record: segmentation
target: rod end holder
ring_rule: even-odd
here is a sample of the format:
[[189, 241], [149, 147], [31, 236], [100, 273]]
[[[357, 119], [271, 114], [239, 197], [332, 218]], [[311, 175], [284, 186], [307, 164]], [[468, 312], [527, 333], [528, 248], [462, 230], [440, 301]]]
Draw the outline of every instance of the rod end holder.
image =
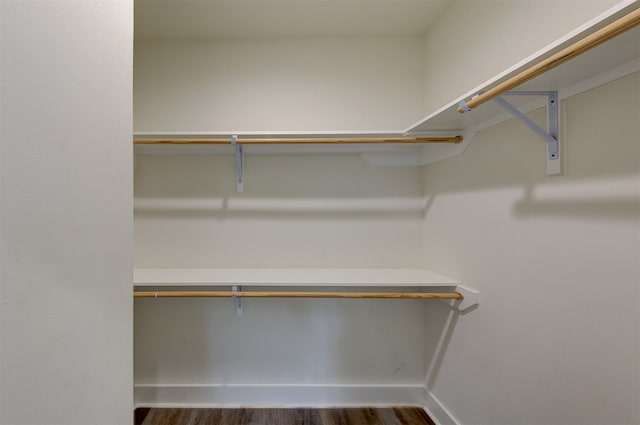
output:
[[463, 286], [456, 286], [454, 290], [462, 295], [462, 299], [456, 300], [440, 300], [459, 312], [463, 312], [479, 304], [479, 292], [468, 288]]
[[458, 103], [458, 107], [457, 111], [460, 113], [470, 112], [472, 110], [471, 106], [470, 108], [466, 102], [466, 101], [463, 100]]

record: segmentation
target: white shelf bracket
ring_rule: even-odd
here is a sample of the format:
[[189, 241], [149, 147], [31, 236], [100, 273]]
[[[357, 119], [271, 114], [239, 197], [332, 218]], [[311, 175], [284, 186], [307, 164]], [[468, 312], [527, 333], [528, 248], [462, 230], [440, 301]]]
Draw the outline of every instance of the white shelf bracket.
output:
[[242, 145], [237, 143], [237, 135], [231, 135], [231, 143], [235, 148], [236, 163], [237, 185], [237, 192], [243, 192], [243, 171], [244, 166], [243, 147]]
[[236, 285], [232, 286], [232, 292], [234, 293], [232, 296], [233, 301], [234, 299], [235, 305], [235, 315], [239, 317], [243, 315], [243, 300], [242, 298], [237, 296], [236, 294], [238, 291], [242, 291], [242, 287], [240, 286], [234, 286]]
[[559, 139], [559, 104], [557, 91], [510, 91], [503, 94], [511, 96], [546, 96], [548, 117], [547, 122], [547, 130], [543, 129], [512, 105], [500, 96], [492, 99], [499, 105], [516, 118], [541, 138], [547, 143], [547, 175], [556, 175], [561, 173], [561, 167]]

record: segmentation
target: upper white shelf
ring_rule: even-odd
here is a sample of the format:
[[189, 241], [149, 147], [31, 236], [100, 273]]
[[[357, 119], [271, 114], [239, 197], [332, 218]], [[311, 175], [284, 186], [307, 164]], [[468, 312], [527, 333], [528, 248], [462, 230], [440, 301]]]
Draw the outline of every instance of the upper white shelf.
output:
[[[560, 99], [568, 97], [633, 73], [640, 71], [640, 27], [635, 27], [589, 50], [519, 86], [516, 90], [525, 91], [559, 91]], [[587, 23], [477, 87], [433, 112], [407, 129], [405, 133], [444, 131], [464, 132], [505, 113], [503, 109], [493, 102], [482, 105], [464, 114], [458, 112], [458, 105], [460, 101], [469, 99], [515, 76], [601, 29], [637, 9], [639, 4], [634, 2], [625, 7], [621, 7]], [[523, 106], [532, 100], [525, 98], [509, 98], [510, 103], [516, 106]]]
[[134, 269], [134, 286], [229, 286], [234, 285], [257, 286], [352, 286], [356, 287], [377, 286], [391, 287], [422, 286], [456, 286], [460, 283], [445, 276], [423, 269], [264, 269], [258, 268], [236, 269]]

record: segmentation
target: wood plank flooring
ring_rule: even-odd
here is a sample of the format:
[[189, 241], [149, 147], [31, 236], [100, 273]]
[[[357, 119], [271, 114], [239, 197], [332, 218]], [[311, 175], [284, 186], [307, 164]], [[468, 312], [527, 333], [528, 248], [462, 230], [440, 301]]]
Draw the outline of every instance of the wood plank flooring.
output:
[[201, 409], [155, 408], [139, 408], [135, 410], [135, 425], [435, 425], [423, 409], [414, 407], [394, 407], [392, 408], [326, 408], [322, 409], [302, 408], [280, 409], [217, 409], [213, 408]]

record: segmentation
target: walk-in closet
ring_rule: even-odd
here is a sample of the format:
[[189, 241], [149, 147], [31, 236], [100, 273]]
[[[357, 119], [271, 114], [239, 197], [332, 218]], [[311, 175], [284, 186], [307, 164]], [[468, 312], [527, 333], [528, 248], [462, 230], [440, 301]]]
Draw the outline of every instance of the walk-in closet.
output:
[[2, 1], [0, 20], [1, 145], [0, 425], [52, 424], [304, 424], [308, 425], [637, 424], [640, 420], [640, 2], [636, 0], [551, 1], [515, 0], [280, 1], [166, 0], [63, 1], [53, 2]]

